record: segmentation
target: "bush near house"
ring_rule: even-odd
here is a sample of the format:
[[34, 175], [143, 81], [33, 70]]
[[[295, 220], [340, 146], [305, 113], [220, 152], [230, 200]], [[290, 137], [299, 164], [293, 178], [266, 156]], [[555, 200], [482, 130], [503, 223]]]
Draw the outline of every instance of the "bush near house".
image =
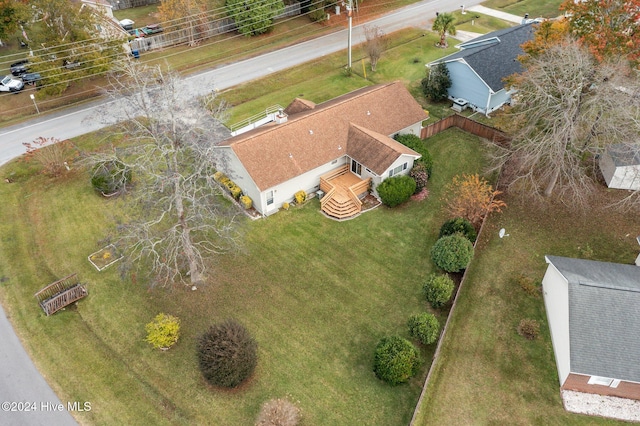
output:
[[428, 277], [423, 287], [423, 291], [427, 300], [433, 308], [440, 308], [450, 300], [454, 289], [454, 282], [448, 275], [431, 273]]
[[414, 194], [416, 186], [414, 179], [406, 175], [401, 175], [385, 179], [377, 188], [377, 190], [382, 202], [389, 207], [394, 207], [407, 201]]
[[446, 272], [459, 272], [467, 267], [474, 255], [474, 249], [472, 244], [467, 238], [460, 234], [455, 234], [443, 237], [437, 240], [431, 250], [431, 258], [435, 265]]
[[431, 313], [423, 312], [425, 313], [411, 315], [408, 320], [407, 325], [410, 336], [416, 339], [422, 344], [427, 345], [434, 343], [438, 339], [440, 328], [437, 318]]
[[239, 201], [243, 207], [243, 208], [247, 210], [252, 208], [252, 200], [249, 196], [245, 195], [242, 195], [239, 199]]
[[407, 340], [399, 336], [389, 336], [381, 339], [376, 347], [374, 361], [374, 372], [378, 378], [392, 385], [397, 385], [406, 382], [417, 373], [420, 365], [419, 353], [413, 344]]
[[296, 204], [300, 205], [306, 201], [307, 195], [305, 191], [304, 190], [300, 190], [294, 194], [294, 198], [296, 202]]
[[416, 183], [416, 188], [414, 194], [416, 194], [420, 192], [427, 186], [429, 174], [428, 174], [424, 163], [415, 163], [409, 175]]
[[414, 164], [423, 164], [426, 172], [427, 172], [427, 178], [430, 178], [431, 176], [433, 165], [433, 159], [430, 153], [426, 147], [423, 140], [419, 137], [415, 135], [411, 134], [401, 134], [394, 137], [395, 140], [408, 147], [420, 154], [421, 156]]
[[232, 318], [222, 323], [212, 326], [199, 338], [197, 351], [200, 369], [206, 380], [213, 385], [231, 388], [238, 386], [252, 374], [257, 364], [257, 343], [242, 324]]
[[451, 219], [447, 220], [440, 228], [439, 237], [440, 238], [458, 233], [462, 235], [466, 238], [473, 243], [477, 237], [477, 233], [473, 225], [470, 221], [466, 219], [461, 217]]

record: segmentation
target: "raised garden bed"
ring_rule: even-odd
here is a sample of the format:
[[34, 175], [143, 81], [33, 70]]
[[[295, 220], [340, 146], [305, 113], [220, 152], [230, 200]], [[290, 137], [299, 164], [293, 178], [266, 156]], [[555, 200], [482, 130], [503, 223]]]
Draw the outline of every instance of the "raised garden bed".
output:
[[92, 254], [87, 257], [89, 261], [99, 272], [105, 269], [122, 258], [123, 256], [117, 252], [116, 247], [112, 244], [111, 244]]

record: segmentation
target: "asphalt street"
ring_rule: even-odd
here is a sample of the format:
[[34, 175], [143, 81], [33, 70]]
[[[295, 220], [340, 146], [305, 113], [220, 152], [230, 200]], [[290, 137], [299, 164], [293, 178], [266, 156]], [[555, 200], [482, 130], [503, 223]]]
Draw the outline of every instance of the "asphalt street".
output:
[[[213, 90], [223, 90], [321, 57], [347, 48], [348, 33], [346, 29], [279, 50], [187, 77], [191, 90], [203, 95]], [[104, 100], [97, 100], [90, 103], [34, 118], [20, 124], [2, 128], [0, 132], [0, 165], [26, 152], [22, 142], [30, 142], [39, 137], [54, 137], [61, 140], [72, 138], [106, 126], [98, 117], [96, 110], [98, 106], [109, 103]], [[457, 10], [460, 6], [460, 0], [427, 0], [403, 8], [388, 14], [368, 23], [379, 27], [387, 34], [407, 27], [416, 27], [429, 29], [437, 11]], [[352, 39], [353, 46], [364, 41], [363, 24], [353, 26]], [[465, 1], [465, 8], [479, 4], [480, 0]]]
[[[16, 425], [25, 426], [46, 425], [63, 426], [76, 424], [68, 410], [68, 403], [85, 403], [81, 401], [60, 401], [30, 360], [0, 306], [0, 396], [0, 425]], [[347, 29], [338, 32], [246, 60], [207, 71], [187, 78], [191, 92], [202, 94], [215, 90], [223, 90], [300, 64], [345, 49], [347, 45]], [[36, 117], [20, 124], [0, 129], [0, 165], [22, 154], [24, 150], [23, 142], [29, 142], [39, 137], [54, 137], [62, 140], [88, 133], [101, 128], [108, 124], [97, 118], [96, 110], [103, 105], [109, 107], [110, 103], [101, 99], [61, 111]], [[461, 5], [460, 0], [426, 0], [398, 10], [368, 23], [378, 26], [387, 34], [406, 27], [417, 27], [429, 29], [436, 12], [457, 10]], [[362, 24], [353, 28], [352, 41], [355, 46], [364, 40]], [[480, 4], [480, 0], [465, 1], [466, 7]]]

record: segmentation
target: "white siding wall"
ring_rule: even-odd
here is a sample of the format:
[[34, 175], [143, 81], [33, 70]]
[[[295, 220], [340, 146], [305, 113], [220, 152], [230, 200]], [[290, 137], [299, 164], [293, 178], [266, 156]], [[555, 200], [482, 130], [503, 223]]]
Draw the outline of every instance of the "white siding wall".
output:
[[569, 318], [568, 282], [556, 268], [550, 262], [542, 282], [544, 299], [548, 322], [549, 324], [559, 378], [560, 386], [562, 386], [570, 372]]
[[237, 185], [242, 189], [243, 193], [252, 199], [254, 208], [259, 212], [263, 212], [264, 206], [266, 206], [266, 200], [263, 205], [261, 202], [263, 199], [255, 184], [248, 173], [231, 148], [225, 147], [218, 150], [218, 169], [224, 173]]
[[[346, 163], [346, 156], [343, 156], [334, 163], [330, 162], [319, 167], [262, 192], [261, 197], [264, 201], [265, 210], [259, 210], [264, 214], [268, 215], [274, 213], [281, 208], [283, 203], [292, 201], [296, 192], [303, 189], [307, 194], [318, 190], [319, 184], [319, 179], [321, 175], [341, 166]], [[274, 203], [268, 206], [266, 204], [266, 194], [272, 190], [274, 191]]]

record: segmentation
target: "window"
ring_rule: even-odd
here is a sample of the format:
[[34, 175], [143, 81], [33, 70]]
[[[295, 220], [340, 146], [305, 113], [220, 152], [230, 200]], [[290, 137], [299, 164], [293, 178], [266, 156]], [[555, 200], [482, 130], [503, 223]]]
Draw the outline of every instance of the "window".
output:
[[396, 167], [389, 172], [389, 177], [391, 177], [398, 174], [407, 169], [408, 165], [408, 163], [403, 163], [403, 164]]
[[351, 167], [351, 171], [355, 174], [359, 176], [361, 175], [361, 164], [352, 159]]
[[591, 376], [589, 380], [588, 379], [588, 384], [593, 385], [593, 384], [597, 385], [608, 386], [612, 385], [613, 379], [604, 377], [595, 376]]
[[269, 205], [273, 204], [274, 200], [273, 193], [273, 191], [269, 191], [268, 193], [267, 191], [267, 205]]

